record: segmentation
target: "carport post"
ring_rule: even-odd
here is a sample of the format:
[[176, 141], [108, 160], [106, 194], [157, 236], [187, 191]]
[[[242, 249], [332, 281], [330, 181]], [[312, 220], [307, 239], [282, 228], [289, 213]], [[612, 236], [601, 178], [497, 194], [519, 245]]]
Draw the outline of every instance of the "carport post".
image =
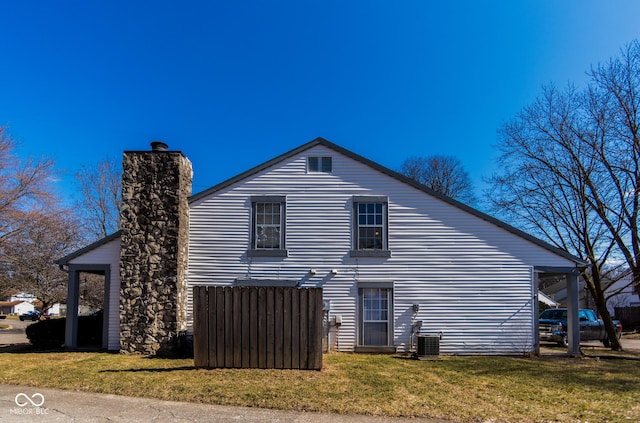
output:
[[79, 288], [79, 284], [80, 280], [79, 273], [76, 269], [69, 269], [68, 276], [68, 284], [67, 307], [65, 329], [65, 349], [73, 350], [77, 348], [77, 336], [78, 314]]
[[579, 318], [579, 295], [578, 280], [579, 270], [577, 269], [567, 274], [567, 295], [568, 305], [567, 309], [568, 319], [568, 353], [573, 356], [577, 356], [580, 355], [580, 341]]
[[534, 267], [533, 274], [533, 290], [532, 294], [533, 302], [533, 317], [534, 350], [534, 354], [539, 357], [540, 353], [540, 345], [539, 326], [539, 322], [538, 317], [540, 313], [539, 308], [539, 298], [538, 294], [539, 288], [539, 272]]

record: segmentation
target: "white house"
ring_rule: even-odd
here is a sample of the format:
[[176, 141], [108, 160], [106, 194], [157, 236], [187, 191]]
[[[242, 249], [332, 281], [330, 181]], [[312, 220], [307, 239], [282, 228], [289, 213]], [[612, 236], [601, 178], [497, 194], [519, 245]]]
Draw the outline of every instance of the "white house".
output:
[[[537, 274], [546, 272], [568, 274], [570, 295], [577, 312], [577, 276], [585, 265], [577, 258], [470, 207], [435, 192], [391, 170], [320, 137], [226, 181], [188, 198], [188, 224], [185, 228], [186, 246], [178, 246], [178, 255], [184, 249], [185, 270], [170, 280], [184, 281], [187, 290], [177, 292], [179, 316], [181, 295], [186, 295], [186, 330], [191, 330], [193, 319], [191, 300], [192, 287], [200, 285], [274, 285], [322, 288], [330, 323], [328, 345], [342, 351], [410, 351], [415, 331], [441, 335], [440, 351], [445, 354], [520, 354], [537, 350]], [[146, 246], [126, 249], [124, 244], [142, 231], [123, 226], [123, 230], [60, 260], [59, 264], [70, 271], [70, 309], [76, 293], [73, 288], [79, 271], [95, 271], [106, 275], [104, 348], [120, 350], [133, 336], [122, 311], [137, 302], [122, 298], [147, 289], [127, 288], [131, 265], [120, 261]], [[155, 270], [170, 261], [151, 255], [148, 267]], [[577, 328], [572, 322], [571, 349], [578, 351]], [[68, 323], [67, 346], [74, 347], [73, 323]], [[144, 327], [167, 326], [146, 315]], [[165, 157], [169, 152], [159, 149], [156, 157]], [[158, 161], [147, 152], [139, 155]]]
[[611, 296], [607, 302], [607, 306], [611, 315], [615, 315], [615, 307], [636, 307], [640, 306], [640, 288], [632, 284], [633, 274], [628, 270], [624, 276], [612, 284], [606, 289], [605, 294], [607, 296]]
[[17, 315], [25, 313], [36, 309], [31, 303], [21, 300], [10, 300], [8, 301], [0, 301], [0, 315]]
[[47, 310], [45, 314], [47, 315], [54, 316], [62, 316], [66, 314], [66, 308], [64, 304], [59, 303], [55, 303]]
[[35, 310], [34, 302], [38, 299], [31, 294], [21, 292], [12, 296], [6, 301], [0, 302], [0, 314], [18, 315], [33, 311]]

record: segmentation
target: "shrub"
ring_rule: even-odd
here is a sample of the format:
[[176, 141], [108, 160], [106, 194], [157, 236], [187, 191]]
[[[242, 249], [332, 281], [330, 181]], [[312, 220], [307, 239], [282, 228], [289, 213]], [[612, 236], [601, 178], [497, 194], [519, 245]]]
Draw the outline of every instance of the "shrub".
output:
[[[58, 318], [60, 319], [42, 320], [34, 323], [28, 326], [26, 330], [27, 337], [32, 345], [38, 349], [45, 349], [60, 348], [64, 345], [66, 318]], [[79, 346], [84, 345], [101, 345], [102, 337], [102, 326], [103, 318], [100, 312], [90, 316], [79, 316], [78, 321], [78, 331], [77, 342]]]
[[66, 319], [62, 318], [61, 319], [41, 320], [29, 325], [26, 329], [26, 335], [32, 345], [36, 348], [41, 349], [60, 348], [64, 344], [65, 332], [65, 325]]

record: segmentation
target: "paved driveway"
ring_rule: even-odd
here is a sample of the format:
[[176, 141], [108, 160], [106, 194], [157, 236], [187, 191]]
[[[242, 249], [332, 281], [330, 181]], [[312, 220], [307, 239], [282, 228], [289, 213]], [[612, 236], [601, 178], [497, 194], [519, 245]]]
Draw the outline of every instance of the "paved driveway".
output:
[[[591, 355], [610, 351], [610, 348], [605, 348], [601, 342], [595, 341], [590, 341], [588, 342], [581, 342], [581, 349], [584, 354], [589, 354]], [[558, 346], [552, 343], [541, 343], [541, 355], [550, 354], [562, 354], [567, 352], [566, 348]], [[623, 349], [627, 351], [640, 352], [640, 339], [630, 339], [623, 336], [621, 342]]]
[[11, 327], [8, 329], [4, 329], [0, 330], [0, 345], [6, 345], [27, 343], [29, 342], [26, 336], [25, 331], [26, 327], [35, 322], [31, 321], [21, 321], [17, 319], [2, 319], [0, 322], [2, 324], [8, 325]]

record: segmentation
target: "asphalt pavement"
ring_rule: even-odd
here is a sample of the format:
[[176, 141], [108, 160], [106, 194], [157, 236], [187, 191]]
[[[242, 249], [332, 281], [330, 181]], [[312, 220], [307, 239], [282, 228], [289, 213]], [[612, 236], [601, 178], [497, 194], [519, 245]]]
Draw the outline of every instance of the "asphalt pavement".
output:
[[5, 345], [16, 345], [25, 343], [29, 342], [26, 336], [25, 331], [26, 327], [35, 322], [32, 321], [22, 321], [15, 319], [0, 319], [0, 324], [8, 325], [10, 328], [0, 330], [0, 346]]

